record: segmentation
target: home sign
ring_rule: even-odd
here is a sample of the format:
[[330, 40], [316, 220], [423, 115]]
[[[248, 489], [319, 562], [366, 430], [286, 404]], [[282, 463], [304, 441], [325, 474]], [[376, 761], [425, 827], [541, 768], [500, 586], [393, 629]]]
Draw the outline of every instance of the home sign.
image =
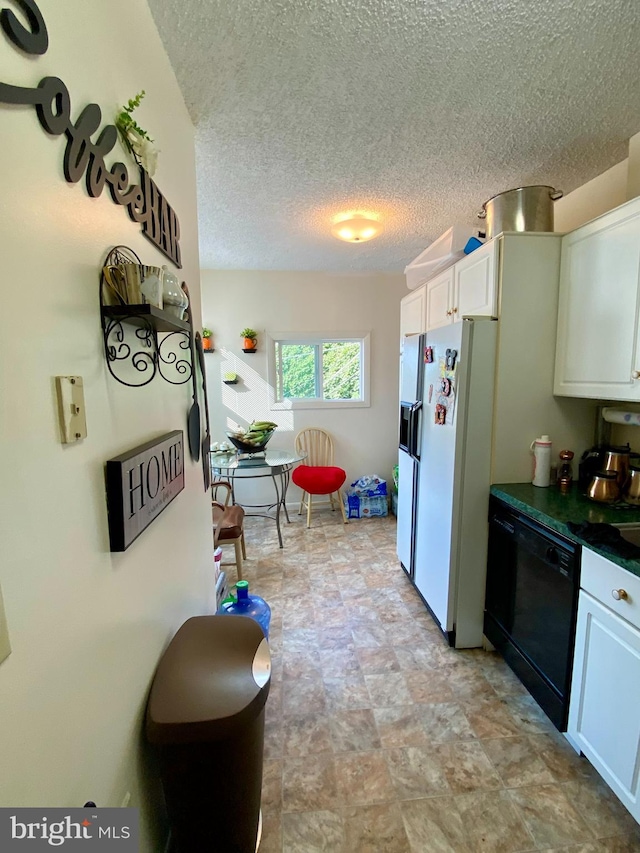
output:
[[176, 430], [106, 462], [106, 479], [110, 548], [114, 552], [124, 551], [157, 517], [184, 488], [184, 460], [183, 431]]
[[[45, 131], [54, 136], [65, 134], [67, 138], [63, 167], [66, 180], [76, 184], [84, 174], [88, 194], [95, 198], [99, 197], [107, 184], [113, 201], [117, 204], [126, 207], [130, 218], [142, 226], [142, 233], [181, 269], [180, 232], [178, 217], [144, 168], [139, 167], [140, 183], [131, 187], [128, 169], [122, 162], [115, 162], [109, 170], [104, 160], [118, 140], [118, 131], [114, 124], [105, 125], [95, 140], [91, 137], [97, 133], [103, 118], [99, 104], [91, 103], [84, 107], [74, 123], [71, 117], [71, 103], [69, 91], [58, 77], [44, 77], [36, 88], [21, 87], [0, 82], [0, 102], [17, 105], [29, 105], [34, 107], [39, 121]], [[0, 11], [0, 27], [17, 48], [29, 55], [42, 55], [48, 50], [48, 35], [45, 21], [35, 0], [14, 0], [24, 13], [30, 28], [25, 27], [11, 10], [4, 8]]]

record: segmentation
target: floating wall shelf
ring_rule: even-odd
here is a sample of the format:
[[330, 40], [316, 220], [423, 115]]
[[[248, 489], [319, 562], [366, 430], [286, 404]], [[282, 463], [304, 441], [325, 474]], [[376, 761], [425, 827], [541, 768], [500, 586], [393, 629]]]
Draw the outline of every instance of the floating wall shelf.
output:
[[104, 306], [102, 310], [104, 316], [110, 319], [123, 321], [139, 327], [146, 327], [149, 323], [156, 332], [182, 332], [189, 333], [190, 327], [187, 321], [181, 320], [165, 311], [148, 304], [116, 306]]

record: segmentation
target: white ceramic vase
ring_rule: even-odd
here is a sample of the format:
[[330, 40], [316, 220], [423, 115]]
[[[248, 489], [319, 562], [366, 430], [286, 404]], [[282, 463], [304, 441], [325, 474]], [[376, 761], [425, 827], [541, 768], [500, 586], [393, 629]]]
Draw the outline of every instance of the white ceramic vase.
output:
[[178, 278], [164, 264], [163, 269], [164, 273], [163, 280], [163, 306], [165, 311], [170, 314], [181, 320], [184, 319], [185, 312], [189, 304], [188, 299], [181, 287]]

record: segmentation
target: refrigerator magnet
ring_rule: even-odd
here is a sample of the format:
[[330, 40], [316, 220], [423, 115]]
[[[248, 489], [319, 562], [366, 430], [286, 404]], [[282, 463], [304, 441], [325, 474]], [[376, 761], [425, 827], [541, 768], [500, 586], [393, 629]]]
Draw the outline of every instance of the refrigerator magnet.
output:
[[452, 389], [452, 383], [450, 379], [444, 376], [441, 380], [441, 391], [443, 395], [448, 397], [451, 393]]
[[428, 404], [430, 404], [432, 400], [433, 390], [434, 387], [432, 383], [431, 385], [430, 383], [428, 391], [428, 396], [427, 400]]
[[455, 349], [446, 349], [446, 357], [445, 364], [447, 369], [451, 370], [455, 369], [455, 365], [458, 354], [458, 351]]
[[442, 404], [436, 404], [435, 411], [435, 425], [444, 425], [446, 421], [446, 406]]
[[426, 346], [424, 353], [424, 359], [425, 363], [433, 363], [434, 359], [434, 352], [432, 346]]

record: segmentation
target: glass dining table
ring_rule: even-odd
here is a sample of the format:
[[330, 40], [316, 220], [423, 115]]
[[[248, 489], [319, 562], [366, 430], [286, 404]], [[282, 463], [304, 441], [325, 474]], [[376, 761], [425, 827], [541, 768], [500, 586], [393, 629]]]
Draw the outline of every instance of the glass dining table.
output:
[[262, 517], [274, 520], [276, 524], [279, 546], [283, 547], [281, 524], [281, 514], [283, 510], [287, 522], [291, 523], [285, 501], [290, 480], [290, 474], [295, 465], [306, 457], [306, 453], [282, 450], [267, 450], [263, 454], [242, 458], [235, 452], [211, 452], [210, 457], [213, 478], [226, 478], [232, 485], [232, 501], [236, 504], [235, 486], [237, 480], [271, 478], [274, 486], [275, 498], [274, 502], [257, 504], [241, 503], [247, 517]]

